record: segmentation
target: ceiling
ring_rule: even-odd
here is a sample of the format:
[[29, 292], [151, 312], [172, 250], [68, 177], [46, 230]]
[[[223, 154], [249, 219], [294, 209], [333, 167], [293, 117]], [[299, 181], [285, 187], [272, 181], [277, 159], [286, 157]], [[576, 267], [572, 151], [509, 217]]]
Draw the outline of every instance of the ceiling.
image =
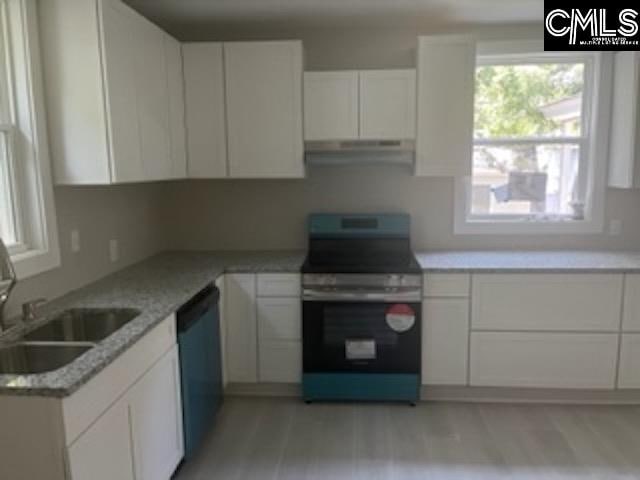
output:
[[543, 17], [544, 0], [124, 0], [129, 4], [149, 18], [170, 31], [183, 31], [192, 26], [214, 25], [225, 26], [262, 25], [266, 26], [285, 25], [328, 27], [417, 27], [454, 24], [469, 24], [486, 25], [495, 24], [540, 22]]

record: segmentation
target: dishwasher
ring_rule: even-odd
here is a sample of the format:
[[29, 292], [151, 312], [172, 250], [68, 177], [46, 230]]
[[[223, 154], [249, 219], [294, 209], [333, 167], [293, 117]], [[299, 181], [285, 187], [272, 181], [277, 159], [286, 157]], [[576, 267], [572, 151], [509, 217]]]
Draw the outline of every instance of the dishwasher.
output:
[[216, 414], [222, 402], [221, 340], [220, 335], [219, 303], [220, 291], [213, 285], [208, 285], [177, 311], [177, 325], [181, 380], [185, 460], [193, 457], [205, 436], [214, 423]]

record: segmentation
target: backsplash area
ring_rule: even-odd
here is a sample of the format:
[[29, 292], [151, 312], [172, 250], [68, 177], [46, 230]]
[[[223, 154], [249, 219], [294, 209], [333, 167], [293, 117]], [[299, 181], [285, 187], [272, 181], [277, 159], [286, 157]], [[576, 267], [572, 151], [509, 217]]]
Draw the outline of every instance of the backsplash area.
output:
[[[55, 195], [62, 267], [19, 281], [13, 294], [9, 306], [9, 314], [18, 314], [22, 302], [41, 297], [51, 299], [78, 288], [160, 251], [165, 247], [158, 204], [162, 195], [162, 184], [98, 187], [59, 187], [55, 189]], [[119, 260], [111, 263], [109, 256], [109, 241], [116, 238], [119, 245]], [[77, 228], [79, 235], [80, 252], [71, 252], [70, 231]]]
[[203, 180], [167, 184], [163, 204], [165, 227], [171, 247], [178, 249], [210, 249], [239, 250], [262, 249], [297, 249], [306, 247], [305, 220], [309, 212], [407, 212], [413, 217], [412, 240], [416, 250], [439, 249], [637, 249], [640, 245], [640, 192], [608, 189], [607, 193], [605, 225], [614, 218], [622, 221], [622, 233], [613, 237], [606, 232], [594, 235], [509, 236], [503, 235], [453, 235], [454, 181], [450, 178], [415, 178], [405, 169], [398, 167], [347, 166], [309, 168], [305, 180]]

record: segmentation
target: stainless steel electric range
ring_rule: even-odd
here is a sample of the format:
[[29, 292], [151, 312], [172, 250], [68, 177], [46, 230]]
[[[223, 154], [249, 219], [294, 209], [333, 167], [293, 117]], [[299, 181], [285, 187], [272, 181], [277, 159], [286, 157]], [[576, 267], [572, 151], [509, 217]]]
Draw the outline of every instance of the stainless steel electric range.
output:
[[419, 399], [421, 356], [421, 309], [422, 271], [410, 247], [410, 216], [401, 214], [347, 215], [331, 214], [314, 214], [309, 217], [309, 252], [302, 269], [303, 309], [303, 394], [305, 401], [339, 400], [407, 401], [413, 404]]

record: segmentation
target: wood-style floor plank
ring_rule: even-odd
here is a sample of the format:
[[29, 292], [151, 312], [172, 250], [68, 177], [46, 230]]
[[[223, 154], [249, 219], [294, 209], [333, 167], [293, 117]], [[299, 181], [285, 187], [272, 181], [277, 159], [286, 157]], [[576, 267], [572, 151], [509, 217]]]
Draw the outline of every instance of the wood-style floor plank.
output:
[[624, 406], [568, 406], [450, 403], [423, 403], [414, 408], [401, 404], [320, 403], [307, 405], [296, 399], [232, 397], [226, 399], [213, 429], [196, 457], [182, 466], [175, 476], [175, 480], [329, 480], [578, 480], [640, 480], [640, 408]]

